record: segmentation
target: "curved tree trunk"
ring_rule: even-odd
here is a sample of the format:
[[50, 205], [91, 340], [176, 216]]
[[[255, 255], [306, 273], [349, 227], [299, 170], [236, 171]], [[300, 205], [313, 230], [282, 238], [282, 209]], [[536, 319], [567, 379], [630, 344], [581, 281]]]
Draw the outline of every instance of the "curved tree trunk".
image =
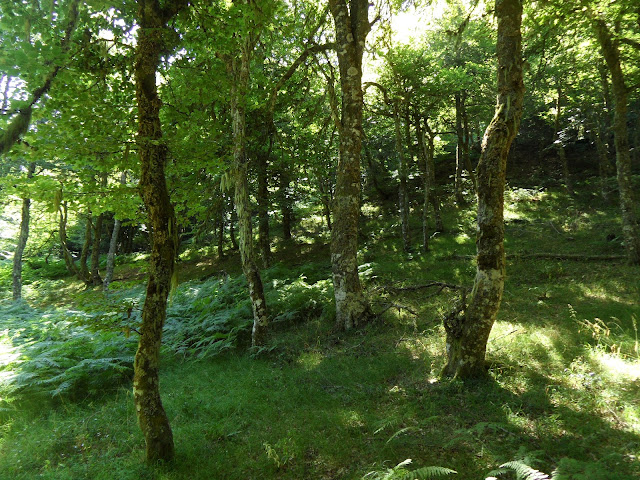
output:
[[369, 304], [364, 295], [358, 274], [358, 265], [357, 256], [358, 224], [360, 209], [360, 156], [362, 145], [362, 113], [363, 109], [362, 74], [362, 60], [366, 37], [371, 29], [368, 18], [369, 0], [351, 0], [348, 5], [346, 0], [329, 0], [329, 6], [335, 25], [337, 52], [339, 62], [342, 103], [339, 137], [339, 158], [336, 175], [336, 185], [334, 201], [334, 218], [331, 242], [331, 255], [334, 291], [336, 303], [336, 327], [347, 330], [365, 323], [371, 318], [372, 314]]
[[487, 129], [483, 142], [483, 152], [478, 166], [477, 271], [469, 305], [460, 312], [456, 312], [445, 319], [446, 343], [448, 362], [442, 374], [462, 378], [480, 377], [486, 375], [485, 356], [488, 338], [500, 306], [504, 286], [505, 268], [503, 207], [507, 157], [512, 142], [516, 135], [521, 118], [524, 93], [521, 47], [521, 27], [522, 5], [520, 0], [496, 0], [498, 76], [498, 100], [494, 117]]
[[613, 39], [604, 20], [590, 12], [593, 25], [611, 76], [614, 101], [614, 117], [613, 128], [616, 153], [617, 180], [619, 185], [623, 235], [629, 263], [634, 264], [640, 264], [640, 228], [635, 210], [635, 201], [631, 178], [631, 160], [628, 135], [627, 120], [628, 95], [620, 60], [620, 53], [618, 47], [618, 41]]
[[138, 109], [138, 149], [141, 172], [139, 184], [142, 198], [147, 209], [151, 234], [152, 246], [149, 267], [149, 277], [142, 314], [141, 334], [134, 362], [133, 392], [138, 421], [145, 438], [147, 461], [172, 460], [174, 456], [173, 435], [160, 397], [159, 386], [159, 360], [162, 331], [166, 316], [166, 306], [174, 270], [174, 264], [177, 247], [177, 230], [173, 205], [170, 200], [165, 174], [168, 148], [163, 139], [159, 114], [161, 102], [157, 92], [156, 74], [161, 54], [166, 47], [165, 42], [166, 24], [186, 4], [187, 0], [167, 0], [161, 9], [158, 0], [138, 0], [138, 33], [134, 68]]
[[[22, 203], [20, 231], [13, 258], [12, 277], [12, 292], [14, 301], [19, 301], [22, 297], [22, 261], [23, 255], [29, 236], [30, 214], [30, 208], [31, 202], [30, 198], [23, 198]], [[35, 171], [35, 162], [31, 162], [28, 167], [27, 178], [32, 178]]]

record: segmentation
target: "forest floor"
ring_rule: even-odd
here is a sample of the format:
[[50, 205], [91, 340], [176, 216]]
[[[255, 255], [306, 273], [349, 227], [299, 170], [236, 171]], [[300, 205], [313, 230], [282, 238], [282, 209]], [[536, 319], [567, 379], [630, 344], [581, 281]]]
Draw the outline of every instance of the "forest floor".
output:
[[[35, 262], [26, 270], [25, 302], [14, 306], [6, 298], [0, 302], [0, 479], [184, 480], [211, 479], [318, 479], [400, 478], [396, 465], [411, 458], [406, 470], [435, 465], [457, 470], [457, 479], [482, 480], [505, 462], [517, 460], [539, 470], [574, 480], [631, 480], [640, 476], [640, 357], [637, 322], [640, 317], [638, 269], [614, 257], [604, 260], [596, 256], [623, 256], [617, 203], [604, 204], [586, 184], [573, 199], [555, 188], [509, 189], [506, 198], [507, 279], [502, 307], [489, 342], [490, 381], [473, 385], [438, 377], [445, 360], [442, 315], [455, 304], [457, 292], [425, 285], [435, 281], [471, 286], [474, 275], [474, 210], [445, 208], [445, 232], [432, 236], [429, 253], [419, 253], [419, 206], [413, 216], [415, 253], [402, 253], [398, 223], [371, 205], [363, 207], [361, 275], [379, 318], [362, 330], [342, 334], [333, 330], [328, 235], [313, 212], [297, 212], [302, 221], [292, 243], [275, 242], [275, 265], [262, 273], [273, 322], [269, 347], [253, 352], [246, 345], [251, 314], [236, 252], [221, 260], [203, 251], [186, 250], [179, 265], [181, 285], [172, 297], [166, 332], [160, 385], [176, 443], [176, 461], [169, 465], [147, 465], [143, 463], [144, 445], [133, 408], [130, 362], [137, 342], [135, 332], [144, 286], [146, 257], [129, 257], [118, 266], [111, 294], [88, 290], [50, 265]], [[0, 263], [1, 290], [9, 292], [10, 264]], [[509, 473], [493, 473], [500, 478], [516, 478]]]

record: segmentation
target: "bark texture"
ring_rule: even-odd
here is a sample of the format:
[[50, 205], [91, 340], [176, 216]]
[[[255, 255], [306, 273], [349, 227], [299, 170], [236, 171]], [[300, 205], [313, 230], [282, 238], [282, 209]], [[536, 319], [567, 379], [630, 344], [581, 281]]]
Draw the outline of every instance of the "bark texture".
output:
[[166, 49], [165, 37], [168, 21], [186, 4], [186, 0], [168, 0], [161, 7], [158, 0], [138, 0], [138, 33], [134, 68], [138, 109], [138, 150], [141, 172], [139, 184], [142, 198], [147, 209], [152, 241], [148, 280], [140, 330], [140, 339], [134, 362], [133, 392], [138, 421], [145, 439], [147, 461], [171, 461], [174, 456], [173, 435], [160, 397], [159, 386], [159, 360], [162, 331], [166, 316], [166, 305], [174, 270], [174, 263], [177, 246], [177, 231], [173, 206], [170, 201], [165, 174], [168, 148], [162, 139], [162, 132], [159, 114], [161, 102], [157, 92], [156, 73], [162, 52]]
[[249, 199], [249, 189], [247, 176], [248, 160], [246, 153], [246, 95], [249, 81], [250, 55], [252, 48], [248, 39], [242, 43], [239, 56], [228, 60], [227, 67], [232, 78], [231, 97], [231, 108], [234, 150], [235, 205], [238, 218], [239, 242], [243, 271], [248, 283], [254, 319], [252, 331], [252, 346], [264, 345], [268, 324], [267, 309], [260, 272], [257, 266], [255, 259], [251, 218], [251, 207]]
[[331, 242], [331, 255], [333, 279], [336, 304], [336, 327], [347, 330], [367, 322], [372, 316], [371, 309], [364, 295], [358, 274], [357, 251], [358, 223], [360, 208], [360, 157], [363, 133], [362, 128], [363, 95], [362, 86], [362, 61], [366, 38], [371, 28], [368, 18], [369, 0], [329, 0], [330, 11], [334, 21], [339, 65], [342, 100], [342, 107], [339, 132], [339, 157], [336, 175], [336, 187], [334, 201], [334, 217]]
[[[21, 217], [20, 230], [13, 259], [12, 274], [12, 292], [14, 301], [19, 301], [22, 297], [22, 258], [29, 237], [30, 215], [31, 198], [24, 197], [22, 201]], [[35, 163], [31, 162], [28, 167], [27, 178], [32, 178], [35, 171]]]
[[623, 235], [629, 263], [634, 264], [640, 264], [640, 228], [635, 210], [635, 201], [631, 178], [631, 159], [627, 125], [628, 91], [622, 70], [618, 45], [618, 40], [614, 39], [603, 19], [591, 13], [592, 22], [605, 59], [611, 75], [611, 85], [613, 93], [614, 113], [613, 127], [616, 152], [616, 159], [617, 179], [620, 195], [620, 202], [622, 214], [622, 223]]
[[497, 41], [498, 73], [498, 98], [495, 115], [484, 136], [482, 156], [478, 165], [478, 209], [476, 245], [477, 249], [477, 271], [470, 301], [467, 306], [464, 297], [461, 307], [445, 318], [446, 346], [448, 361], [442, 374], [462, 378], [482, 377], [486, 375], [485, 358], [487, 341], [500, 306], [504, 286], [505, 266], [503, 209], [504, 205], [504, 187], [508, 152], [519, 127], [524, 94], [521, 47], [521, 28], [522, 5], [520, 0], [496, 0], [495, 9], [498, 24]]

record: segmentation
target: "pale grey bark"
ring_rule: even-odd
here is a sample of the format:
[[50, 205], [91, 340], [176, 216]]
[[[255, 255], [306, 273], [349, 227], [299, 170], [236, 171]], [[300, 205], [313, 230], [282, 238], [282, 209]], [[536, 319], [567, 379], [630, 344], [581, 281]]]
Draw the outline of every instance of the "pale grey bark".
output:
[[[25, 197], [22, 199], [21, 220], [19, 234], [13, 259], [12, 274], [12, 292], [14, 301], [19, 301], [22, 297], [22, 277], [23, 255], [29, 237], [30, 215], [31, 198]], [[35, 171], [35, 162], [30, 162], [27, 172], [27, 178], [32, 178]]]

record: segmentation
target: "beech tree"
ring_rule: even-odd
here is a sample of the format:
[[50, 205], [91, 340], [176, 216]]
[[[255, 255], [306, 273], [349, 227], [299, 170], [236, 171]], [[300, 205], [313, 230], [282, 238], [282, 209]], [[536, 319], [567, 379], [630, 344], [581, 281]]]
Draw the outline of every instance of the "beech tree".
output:
[[485, 133], [480, 161], [478, 165], [477, 264], [477, 270], [470, 301], [461, 311], [452, 313], [445, 319], [447, 362], [443, 374], [460, 378], [480, 377], [486, 375], [485, 356], [488, 338], [500, 307], [504, 287], [505, 269], [504, 234], [504, 192], [507, 157], [511, 144], [517, 133], [522, 113], [524, 90], [522, 67], [521, 34], [522, 0], [495, 0], [495, 12], [497, 23], [497, 41], [496, 45], [498, 65], [497, 81], [498, 96], [495, 114]]

